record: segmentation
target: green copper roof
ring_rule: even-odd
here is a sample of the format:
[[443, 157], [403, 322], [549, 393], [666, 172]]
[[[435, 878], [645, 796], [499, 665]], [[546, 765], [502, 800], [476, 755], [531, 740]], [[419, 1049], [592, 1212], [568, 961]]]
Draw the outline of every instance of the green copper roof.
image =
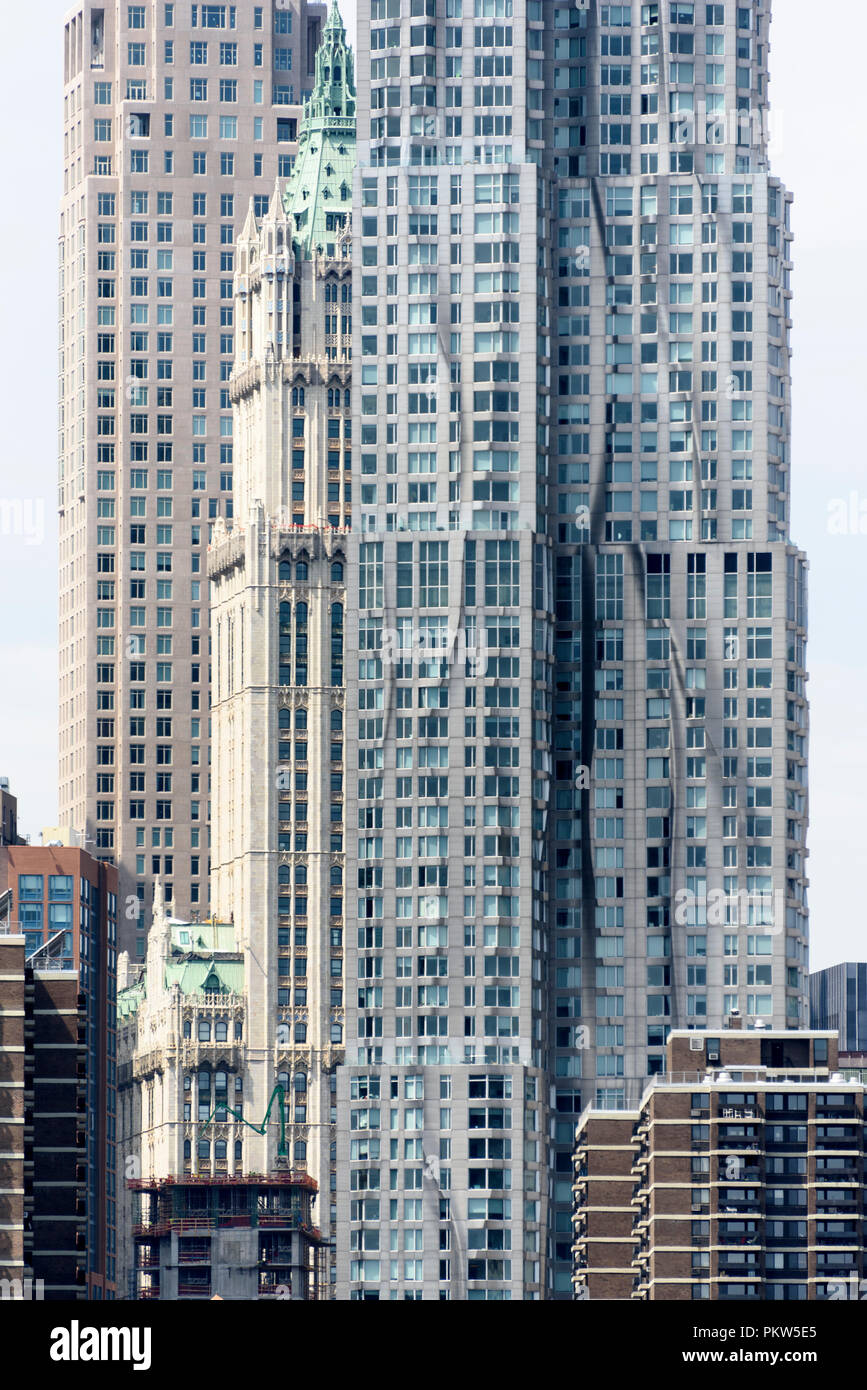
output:
[[292, 175], [284, 193], [284, 209], [294, 217], [296, 254], [308, 259], [317, 250], [334, 247], [343, 229], [348, 226], [351, 213], [352, 175], [356, 160], [356, 106], [353, 54], [346, 42], [346, 31], [335, 0], [332, 6], [315, 59], [316, 73], [313, 92], [305, 107], [299, 134], [298, 151]]
[[208, 993], [244, 992], [244, 967], [242, 961], [189, 960], [166, 962], [165, 984], [168, 990], [177, 985], [184, 995]]
[[[243, 954], [237, 943], [234, 924], [211, 920], [201, 923], [171, 921], [167, 924], [169, 936], [169, 955], [165, 958], [164, 987], [168, 991], [177, 986], [183, 995], [222, 993], [243, 993], [245, 983]], [[117, 1002], [118, 1016], [122, 1018], [137, 1012], [146, 996], [144, 971], [140, 979], [118, 993]]]
[[117, 1014], [120, 1019], [125, 1018], [137, 1012], [145, 997], [145, 988], [141, 981], [117, 992]]

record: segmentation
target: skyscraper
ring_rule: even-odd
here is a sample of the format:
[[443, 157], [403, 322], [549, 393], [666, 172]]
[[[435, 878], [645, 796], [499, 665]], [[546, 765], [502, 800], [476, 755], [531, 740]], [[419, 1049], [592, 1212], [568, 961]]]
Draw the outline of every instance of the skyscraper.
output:
[[308, 94], [325, 6], [303, 0], [258, 4], [81, 3], [66, 17], [64, 36], [64, 183], [59, 244], [60, 778], [60, 816], [99, 857], [113, 859], [121, 871], [121, 943], [142, 958], [154, 879], [159, 875], [179, 914], [206, 913], [208, 892], [208, 599], [205, 551], [215, 519], [231, 517], [233, 449], [229, 379], [234, 355], [233, 248], [251, 195], [263, 214], [276, 176], [289, 176], [295, 151], [301, 100]]
[[[278, 185], [261, 217], [250, 203], [237, 245], [235, 362], [230, 385], [236, 429], [235, 517], [230, 529], [217, 517], [210, 552], [214, 790], [212, 895], [216, 914], [206, 926], [174, 920], [155, 910], [145, 969], [138, 977], [121, 961], [120, 1136], [124, 1168], [132, 1167], [139, 1191], [153, 1194], [163, 1181], [189, 1177], [218, 1196], [226, 1182], [260, 1174], [291, 1187], [289, 1166], [304, 1191], [319, 1191], [315, 1220], [326, 1238], [333, 1236], [336, 1177], [336, 1069], [344, 1054], [343, 858], [344, 620], [352, 442], [350, 400], [352, 174], [355, 157], [355, 93], [353, 60], [337, 5], [332, 5], [316, 57], [314, 83], [298, 132], [298, 158], [286, 187]], [[154, 1277], [166, 1251], [150, 1243], [144, 1296], [175, 1297], [172, 1277]], [[261, 1260], [278, 1266], [283, 1256], [264, 1255], [254, 1241], [243, 1253], [249, 1279]], [[134, 1266], [129, 1194], [122, 1267], [129, 1277]], [[259, 1288], [269, 1296], [285, 1281], [271, 1268]], [[234, 1297], [250, 1297], [249, 1287], [223, 1271]], [[333, 1285], [334, 1261], [330, 1250], [322, 1261], [327, 1285]], [[213, 1268], [232, 1259], [214, 1249]]]
[[215, 807], [212, 891], [217, 912], [233, 915], [247, 964], [246, 1103], [263, 1114], [275, 1083], [284, 1086], [289, 1149], [293, 1163], [307, 1168], [319, 1185], [318, 1221], [328, 1235], [334, 1219], [336, 1075], [344, 1044], [344, 623], [352, 445], [350, 402], [352, 172], [355, 160], [355, 93], [353, 60], [337, 5], [332, 5], [318, 50], [313, 90], [301, 123], [297, 164], [284, 193], [277, 189], [266, 215], [257, 223], [251, 209], [238, 244], [236, 367], [231, 386], [237, 421], [236, 519], [228, 533], [218, 521], [211, 553]]
[[347, 1018], [347, 1063], [339, 1078], [339, 1297], [487, 1299], [569, 1297], [571, 1135], [584, 1105], [622, 1107], [647, 1075], [661, 1070], [670, 1027], [718, 1027], [733, 1009], [782, 1029], [806, 1023], [806, 560], [789, 541], [790, 197], [768, 168], [768, 4], [676, 0], [580, 6], [519, 0], [364, 0], [359, 5], [359, 164], [356, 181], [354, 416], [359, 425], [360, 485], [354, 498], [346, 646], [359, 657], [347, 672], [347, 884], [357, 894], [346, 971], [360, 986]]
[[864, 1053], [867, 1049], [867, 963], [849, 961], [813, 972], [809, 978], [811, 1027], [839, 1030], [840, 1053]]

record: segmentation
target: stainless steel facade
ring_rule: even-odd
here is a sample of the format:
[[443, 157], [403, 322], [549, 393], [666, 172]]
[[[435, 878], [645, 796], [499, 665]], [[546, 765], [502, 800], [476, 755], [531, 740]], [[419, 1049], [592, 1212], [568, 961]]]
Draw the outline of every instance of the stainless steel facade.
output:
[[643, 3], [570, 6], [522, 0], [360, 0], [354, 266], [353, 412], [360, 459], [350, 555], [358, 589], [347, 610], [347, 730], [347, 886], [357, 897], [348, 914], [347, 980], [357, 991], [338, 1088], [338, 1297], [555, 1299], [570, 1296], [570, 1140], [583, 1105], [623, 1106], [630, 1085], [661, 1069], [670, 1026], [719, 1027], [733, 1009], [786, 1029], [806, 1024], [806, 559], [789, 541], [790, 196], [768, 169], [768, 4]]

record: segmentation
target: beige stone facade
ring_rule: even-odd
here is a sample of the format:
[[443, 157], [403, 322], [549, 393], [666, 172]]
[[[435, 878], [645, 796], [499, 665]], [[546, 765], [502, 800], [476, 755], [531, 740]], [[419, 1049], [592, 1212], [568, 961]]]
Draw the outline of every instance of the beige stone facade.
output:
[[301, 102], [312, 86], [313, 60], [326, 10], [321, 3], [220, 5], [109, 0], [105, 5], [79, 4], [67, 15], [64, 34], [64, 184], [59, 237], [60, 821], [74, 826], [82, 843], [121, 868], [121, 940], [141, 960], [157, 877], [180, 915], [207, 915], [209, 810], [208, 703], [209, 696], [207, 544], [216, 518], [231, 519], [233, 448], [229, 380], [235, 351], [232, 292], [234, 247], [251, 195], [265, 208], [276, 176], [288, 177], [296, 151]]

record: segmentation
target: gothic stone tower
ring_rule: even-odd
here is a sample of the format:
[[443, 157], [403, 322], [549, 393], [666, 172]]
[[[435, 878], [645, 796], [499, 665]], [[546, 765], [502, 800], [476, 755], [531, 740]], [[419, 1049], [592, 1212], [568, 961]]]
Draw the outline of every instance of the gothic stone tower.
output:
[[[299, 155], [286, 192], [277, 188], [266, 217], [256, 220], [252, 207], [238, 244], [236, 291], [237, 351], [231, 390], [236, 418], [235, 525], [216, 530], [210, 554], [214, 740], [212, 890], [216, 914], [233, 915], [245, 955], [248, 1020], [245, 1109], [261, 1118], [277, 1081], [285, 1085], [290, 1162], [307, 1167], [320, 1185], [319, 1221], [326, 1236], [333, 1226], [328, 1197], [334, 1165], [335, 1068], [344, 1053], [343, 781], [345, 549], [350, 507], [351, 182], [355, 148], [354, 68], [337, 6], [332, 8], [317, 56], [315, 86], [299, 132]], [[273, 1165], [278, 1130], [271, 1125], [262, 1141], [262, 1170]]]

